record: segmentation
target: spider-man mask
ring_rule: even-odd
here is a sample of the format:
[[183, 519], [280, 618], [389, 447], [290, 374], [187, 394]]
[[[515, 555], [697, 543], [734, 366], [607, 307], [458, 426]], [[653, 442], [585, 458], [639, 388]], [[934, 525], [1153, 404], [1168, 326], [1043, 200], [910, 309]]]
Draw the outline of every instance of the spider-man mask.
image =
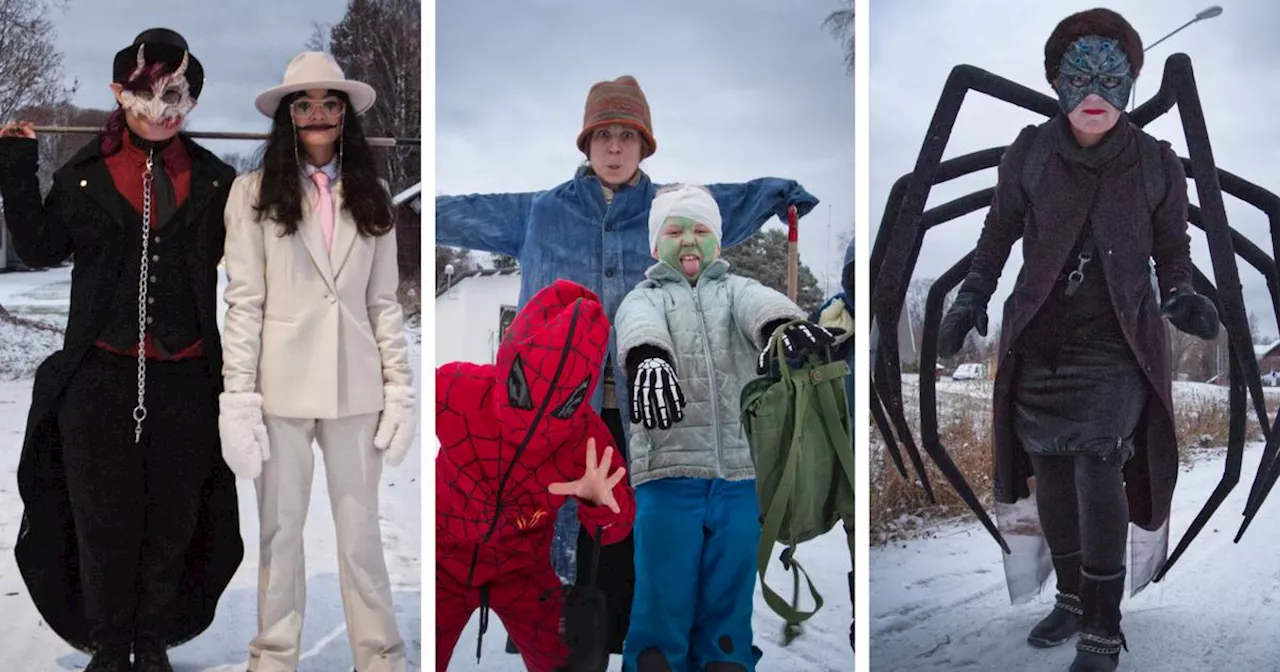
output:
[[605, 358], [610, 326], [597, 296], [585, 287], [565, 280], [558, 280], [538, 293], [516, 316], [498, 350], [496, 363], [499, 386], [497, 415], [504, 440], [521, 446], [518, 452], [533, 446], [552, 448], [582, 425]]

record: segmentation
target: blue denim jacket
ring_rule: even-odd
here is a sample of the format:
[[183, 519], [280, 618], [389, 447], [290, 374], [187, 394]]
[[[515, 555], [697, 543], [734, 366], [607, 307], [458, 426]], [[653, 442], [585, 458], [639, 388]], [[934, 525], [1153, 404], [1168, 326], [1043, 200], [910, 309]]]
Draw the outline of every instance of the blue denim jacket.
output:
[[[649, 243], [648, 214], [655, 192], [662, 187], [642, 172], [635, 186], [622, 185], [607, 205], [600, 181], [583, 165], [571, 180], [543, 192], [438, 196], [436, 204], [436, 244], [504, 254], [518, 258], [521, 269], [520, 307], [538, 291], [560, 277], [581, 284], [599, 295], [611, 323], [625, 295], [644, 279], [645, 270], [654, 263]], [[708, 185], [722, 213], [722, 248], [734, 247], [759, 231], [770, 217], [786, 218], [788, 206], [795, 205], [802, 218], [820, 202], [793, 180], [762, 178], [743, 183]], [[560, 566], [570, 550], [562, 546], [577, 538], [576, 512], [572, 499], [561, 509], [553, 551], [561, 577], [572, 581], [573, 569]], [[624, 419], [623, 432], [630, 437], [625, 363], [617, 362], [615, 334], [610, 334], [609, 357], [614, 365], [615, 394]], [[599, 411], [603, 398], [603, 386], [597, 386], [591, 404]]]

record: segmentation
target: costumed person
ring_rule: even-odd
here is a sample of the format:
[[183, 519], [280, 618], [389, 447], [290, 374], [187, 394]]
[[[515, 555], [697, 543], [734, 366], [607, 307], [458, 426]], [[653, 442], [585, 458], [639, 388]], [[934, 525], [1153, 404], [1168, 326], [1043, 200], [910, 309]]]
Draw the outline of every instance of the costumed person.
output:
[[[710, 191], [702, 186], [673, 185], [658, 191], [648, 215], [649, 245], [656, 262], [646, 272], [646, 279], [624, 298], [615, 323], [619, 353], [632, 386], [630, 464], [637, 508], [634, 533], [636, 584], [630, 627], [624, 648], [623, 669], [628, 672], [683, 670], [755, 671], [760, 652], [753, 644], [751, 625], [761, 530], [753, 458], [741, 426], [739, 400], [746, 384], [769, 369], [762, 352], [780, 325], [804, 318], [804, 312], [783, 294], [752, 280], [729, 273], [729, 263], [720, 257], [723, 227], [719, 208]], [[809, 352], [833, 346], [836, 335], [815, 324], [800, 321], [782, 332], [788, 360], [803, 361]]]
[[[1071, 15], [1058, 24], [1045, 44], [1045, 75], [1061, 101], [1061, 112], [1043, 125], [1025, 128], [1001, 159], [998, 185], [967, 276], [941, 325], [940, 356], [954, 356], [972, 329], [986, 335], [987, 305], [1015, 240], [1023, 239], [1024, 268], [1005, 307], [994, 393], [995, 493], [1002, 529], [1042, 529], [1043, 539], [1021, 539], [1005, 562], [1013, 600], [1030, 599], [1047, 578], [1050, 560], [1057, 577], [1057, 606], [1031, 630], [1028, 641], [1036, 647], [1057, 646], [1080, 632], [1073, 671], [1114, 670], [1125, 641], [1120, 625], [1128, 525], [1134, 523], [1130, 579], [1139, 591], [1164, 559], [1172, 495], [1178, 468], [1168, 338], [1162, 314], [1178, 329], [1207, 340], [1216, 337], [1219, 321], [1213, 302], [1192, 290], [1186, 177], [1174, 151], [1134, 126], [1122, 112], [1144, 61], [1141, 39], [1129, 23], [1113, 10], [1095, 9]], [[1153, 260], [1159, 295], [1153, 290], [1149, 264]]]
[[322, 453], [337, 542], [338, 572], [349, 641], [358, 672], [402, 672], [406, 669], [405, 646], [396, 623], [379, 522], [378, 490], [383, 464], [398, 466], [413, 443], [416, 417], [412, 367], [408, 357], [402, 308], [398, 300], [397, 242], [389, 194], [358, 118], [376, 102], [372, 87], [346, 78], [330, 54], [304, 51], [288, 64], [281, 84], [258, 95], [255, 107], [273, 121], [260, 169], [236, 178], [226, 209], [226, 330], [220, 422], [224, 457], [239, 477], [256, 480], [260, 526], [258, 633], [249, 646], [251, 672], [291, 672], [297, 668], [306, 598], [303, 533], [314, 473], [313, 441]]
[[92, 655], [87, 672], [172, 672], [165, 650], [194, 638], [212, 623], [217, 602], [243, 558], [234, 479], [218, 452], [217, 396], [221, 389], [221, 343], [217, 321], [217, 268], [223, 241], [222, 213], [235, 171], [179, 131], [202, 91], [204, 70], [179, 33], [154, 27], [114, 56], [112, 88], [118, 105], [101, 131], [55, 174], [42, 205], [38, 177], [38, 145], [30, 123], [8, 124], [0, 132], [0, 192], [15, 250], [27, 266], [44, 269], [74, 258], [65, 344], [37, 370], [18, 476], [25, 512], [15, 551], [22, 576], [40, 613], [58, 636]]
[[[640, 167], [641, 161], [653, 155], [657, 149], [648, 102], [633, 76], [595, 83], [587, 95], [582, 127], [575, 143], [586, 159], [572, 179], [546, 191], [438, 197], [436, 207], [436, 244], [493, 252], [517, 257], [521, 271], [520, 306], [524, 305], [539, 290], [560, 277], [580, 283], [599, 296], [610, 321], [625, 295], [643, 279], [645, 270], [651, 263], [647, 222], [650, 203], [658, 187]], [[581, 560], [600, 553], [599, 587], [607, 593], [610, 623], [610, 651], [620, 655], [628, 624], [634, 580], [632, 538], [600, 550], [576, 523], [572, 501], [559, 515], [553, 553], [558, 573], [568, 582], [582, 582], [588, 573], [575, 571], [573, 557]], [[710, 185], [725, 219], [724, 247], [733, 247], [757, 232], [772, 216], [784, 217], [793, 204], [804, 217], [819, 201], [792, 180], [762, 178], [739, 184]], [[610, 428], [619, 449], [624, 451], [630, 428], [623, 420], [628, 408], [623, 366], [616, 356], [616, 345], [611, 339], [601, 386], [589, 402]]]
[[[584, 528], [605, 548], [629, 536], [636, 507], [624, 467], [609, 472], [615, 455], [613, 435], [587, 402], [596, 389], [607, 348], [610, 326], [596, 294], [572, 282], [559, 279], [535, 295], [514, 317], [492, 364], [453, 362], [437, 369], [436, 431], [441, 447], [437, 456], [436, 665], [439, 672], [446, 670], [456, 644], [473, 611], [481, 609], [480, 638], [487, 628], [489, 607], [498, 615], [531, 672], [566, 669], [603, 671], [609, 662], [605, 641], [590, 641], [572, 651], [565, 641], [574, 620], [584, 620], [573, 613], [549, 558], [556, 512], [568, 497], [580, 502], [576, 512]], [[587, 628], [604, 629], [603, 613], [592, 614], [588, 603], [580, 603]]]

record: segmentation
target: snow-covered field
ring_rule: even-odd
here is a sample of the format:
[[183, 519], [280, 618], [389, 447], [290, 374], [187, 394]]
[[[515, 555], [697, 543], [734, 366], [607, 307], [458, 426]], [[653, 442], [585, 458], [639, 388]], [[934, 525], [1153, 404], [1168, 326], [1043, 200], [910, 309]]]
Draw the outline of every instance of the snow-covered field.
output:
[[[1074, 656], [1074, 642], [1047, 651], [1035, 649], [1024, 642], [1028, 630], [1053, 607], [1052, 578], [1037, 602], [1010, 607], [999, 547], [970, 515], [962, 521], [933, 525], [926, 538], [901, 541], [870, 549], [871, 666], [873, 670], [1065, 670]], [[1122, 624], [1130, 651], [1121, 654], [1121, 670], [1209, 672], [1216, 670], [1280, 670], [1280, 644], [1273, 635], [1280, 629], [1280, 537], [1274, 531], [1280, 508], [1272, 496], [1240, 544], [1231, 543], [1262, 451], [1260, 443], [1246, 448], [1241, 481], [1165, 580], [1122, 604]], [[1197, 460], [1180, 474], [1173, 507], [1171, 547], [1175, 545], [1223, 475], [1224, 456], [1220, 453]], [[1180, 383], [1175, 384], [1176, 404], [1227, 394], [1224, 387]], [[957, 395], [990, 395], [989, 384], [944, 382], [939, 389]]]
[[[30, 397], [31, 380], [0, 380], [0, 609], [5, 615], [0, 621], [0, 670], [47, 672], [82, 669], [89, 657], [71, 649], [46, 627], [28, 598], [11, 551], [22, 509], [14, 481]], [[380, 495], [383, 539], [401, 635], [406, 641], [410, 671], [421, 669], [421, 518], [420, 449], [417, 443], [400, 467], [385, 470]], [[332, 672], [351, 669], [352, 663], [338, 587], [333, 525], [323, 471], [318, 464], [305, 536], [308, 591], [300, 672]], [[257, 510], [253, 487], [246, 481], [239, 481], [241, 529], [246, 542], [245, 559], [220, 603], [218, 618], [202, 636], [170, 653], [178, 672], [231, 672], [245, 669], [248, 643], [256, 632]], [[65, 325], [70, 274], [66, 268], [40, 272], [0, 274], [0, 303], [14, 315]], [[29, 360], [37, 364], [47, 352], [32, 351], [29, 343], [16, 344], [0, 329], [0, 364]], [[410, 333], [411, 357], [416, 369], [420, 362], [420, 329], [415, 326]]]

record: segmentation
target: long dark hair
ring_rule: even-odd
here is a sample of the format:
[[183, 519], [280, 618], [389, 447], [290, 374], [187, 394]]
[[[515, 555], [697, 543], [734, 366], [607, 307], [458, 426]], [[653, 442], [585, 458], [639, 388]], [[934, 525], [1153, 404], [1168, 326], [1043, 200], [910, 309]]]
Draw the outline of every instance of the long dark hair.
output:
[[[306, 93], [298, 92], [286, 97], [280, 102], [273, 117], [273, 125], [263, 152], [261, 181], [258, 199], [254, 207], [258, 222], [269, 216], [280, 224], [283, 235], [295, 235], [302, 217], [301, 151], [291, 113], [291, 104]], [[351, 107], [349, 98], [344, 92], [331, 90], [329, 94], [340, 98], [346, 106], [340, 140], [340, 178], [343, 184], [343, 208], [351, 214], [361, 236], [382, 236], [393, 228], [391, 198], [378, 180], [379, 174], [373, 152], [365, 137], [358, 117]]]
[[[115, 110], [109, 115], [105, 123], [102, 136], [101, 149], [103, 156], [110, 156], [115, 154], [123, 148], [123, 135], [127, 126], [124, 107], [118, 103]], [[177, 70], [177, 65], [160, 61], [149, 64], [136, 78], [120, 84], [125, 91], [136, 93], [145, 91], [150, 92], [155, 82]]]

